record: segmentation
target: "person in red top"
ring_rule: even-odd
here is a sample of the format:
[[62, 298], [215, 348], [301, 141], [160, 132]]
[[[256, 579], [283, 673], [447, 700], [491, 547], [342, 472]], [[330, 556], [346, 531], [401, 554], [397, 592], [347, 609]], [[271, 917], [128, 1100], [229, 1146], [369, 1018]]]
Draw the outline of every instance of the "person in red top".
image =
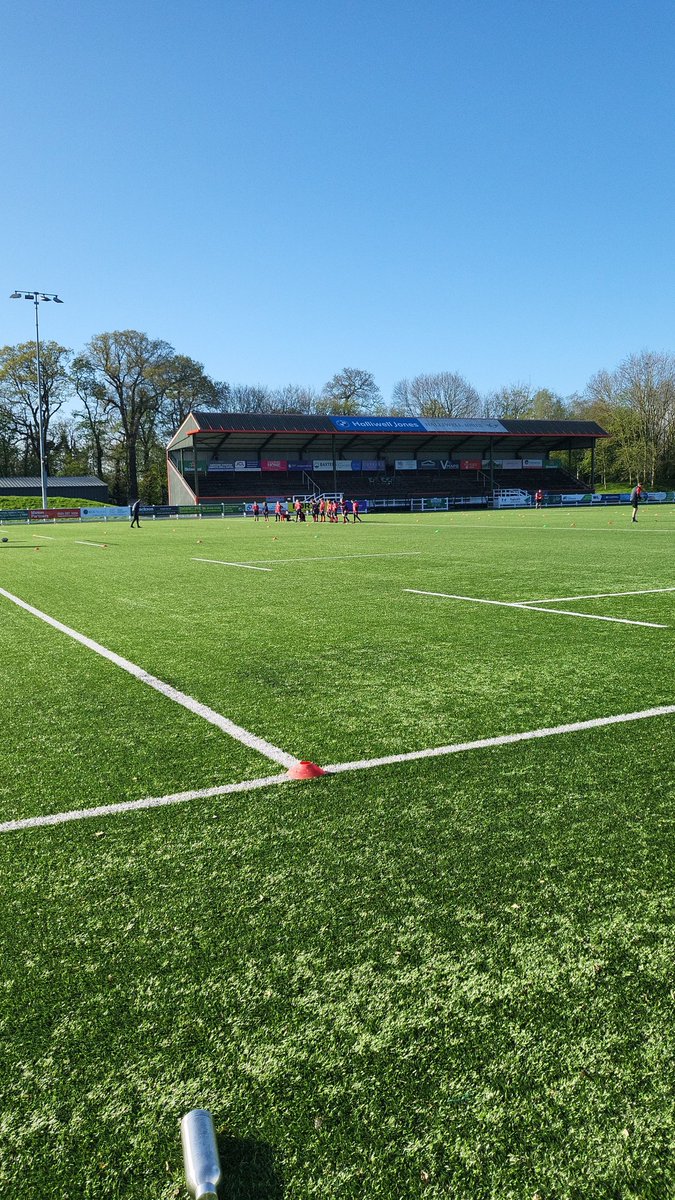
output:
[[279, 522], [282, 519], [281, 514], [281, 503], [278, 499], [275, 505], [275, 522]]
[[325, 512], [326, 506], [325, 501], [322, 497], [319, 504], [319, 508], [320, 522], [325, 522]]
[[535, 494], [535, 508], [539, 509], [542, 507], [543, 499], [543, 492], [540, 487]]
[[361, 519], [359, 515], [359, 505], [358, 501], [354, 499], [352, 502], [352, 510], [353, 522], [356, 523], [357, 522], [362, 523]]
[[252, 510], [255, 522], [259, 521], [259, 506], [257, 501], [253, 501]]

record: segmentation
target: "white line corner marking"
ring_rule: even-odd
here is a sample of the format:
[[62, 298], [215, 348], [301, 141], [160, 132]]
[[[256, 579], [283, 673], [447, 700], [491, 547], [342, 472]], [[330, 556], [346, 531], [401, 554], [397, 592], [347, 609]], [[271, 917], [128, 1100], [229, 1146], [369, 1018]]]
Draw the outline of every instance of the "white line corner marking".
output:
[[271, 572], [271, 568], [253, 565], [247, 563], [237, 562], [232, 562], [221, 560], [214, 560], [205, 558], [195, 557], [194, 556], [193, 561], [218, 565], [224, 565], [234, 567], [240, 567], [246, 569], [260, 571]]
[[214, 710], [168, 684], [98, 643], [37, 609], [0, 587], [0, 594], [18, 606], [107, 660], [176, 703], [217, 727], [233, 738], [282, 766], [289, 767], [296, 765], [300, 760], [231, 721]]
[[[408, 588], [403, 590], [408, 593], [418, 595], [450, 599], [472, 603], [483, 604], [557, 615], [564, 615], [593, 620], [659, 629], [668, 629], [669, 625], [586, 613], [570, 610], [542, 607], [544, 601], [514, 602], [501, 601], [490, 599], [473, 597]], [[569, 597], [564, 599], [584, 599], [597, 597], [583, 597]]]
[[[590, 719], [589, 720], [416, 751], [329, 765], [324, 768], [328, 775], [367, 769], [482, 749], [497, 747], [538, 739], [675, 714], [675, 705], [666, 705], [630, 713]], [[0, 833], [18, 831], [22, 829], [56, 825], [89, 818], [96, 818], [183, 803], [197, 799], [209, 798], [275, 786], [289, 781], [286, 773], [273, 776], [157, 797], [151, 797], [93, 808], [19, 819], [0, 824]]]

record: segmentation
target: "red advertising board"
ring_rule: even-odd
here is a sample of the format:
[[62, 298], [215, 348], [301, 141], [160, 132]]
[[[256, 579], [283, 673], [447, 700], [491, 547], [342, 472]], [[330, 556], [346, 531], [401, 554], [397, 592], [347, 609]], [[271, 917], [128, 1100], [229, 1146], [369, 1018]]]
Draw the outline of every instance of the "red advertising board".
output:
[[80, 508], [60, 508], [56, 509], [36, 510], [29, 510], [28, 513], [29, 520], [44, 520], [67, 519], [79, 519], [81, 514]]
[[482, 459], [466, 459], [464, 460], [460, 460], [460, 470], [480, 470], [482, 467]]
[[274, 460], [267, 459], [263, 460], [262, 459], [260, 464], [262, 471], [287, 471], [287, 460]]

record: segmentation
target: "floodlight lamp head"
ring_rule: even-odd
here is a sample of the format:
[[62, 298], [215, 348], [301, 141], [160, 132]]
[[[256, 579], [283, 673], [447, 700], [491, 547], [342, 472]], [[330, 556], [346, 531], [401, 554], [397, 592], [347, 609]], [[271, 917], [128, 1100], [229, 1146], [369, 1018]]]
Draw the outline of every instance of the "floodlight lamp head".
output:
[[24, 293], [24, 298], [27, 300], [35, 301], [37, 298], [35, 293]]
[[18, 292], [19, 291], [14, 291], [10, 296], [11, 299], [18, 299], [22, 298], [22, 293]]
[[64, 302], [56, 295], [55, 295], [51, 298], [53, 299], [55, 303], [61, 304]]
[[42, 294], [40, 294], [39, 299], [42, 301], [51, 301], [52, 297], [48, 295]]

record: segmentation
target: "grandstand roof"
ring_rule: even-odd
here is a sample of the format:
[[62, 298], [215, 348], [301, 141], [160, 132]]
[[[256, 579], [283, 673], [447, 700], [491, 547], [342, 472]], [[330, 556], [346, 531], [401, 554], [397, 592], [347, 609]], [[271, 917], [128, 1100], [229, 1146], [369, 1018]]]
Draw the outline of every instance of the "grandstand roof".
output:
[[316, 455], [329, 453], [332, 447], [339, 453], [363, 439], [371, 453], [377, 454], [386, 447], [395, 448], [402, 458], [424, 448], [446, 454], [465, 446], [468, 454], [491, 450], [516, 454], [525, 447], [543, 451], [590, 448], [596, 439], [610, 436], [594, 421], [566, 420], [529, 420], [374, 416], [306, 415], [287, 413], [256, 414], [199, 411], [189, 414], [169, 443], [169, 450], [187, 449], [196, 444], [205, 449], [214, 451], [223, 447], [235, 452], [265, 450], [270, 456], [282, 446], [293, 446], [302, 451], [310, 446]]

